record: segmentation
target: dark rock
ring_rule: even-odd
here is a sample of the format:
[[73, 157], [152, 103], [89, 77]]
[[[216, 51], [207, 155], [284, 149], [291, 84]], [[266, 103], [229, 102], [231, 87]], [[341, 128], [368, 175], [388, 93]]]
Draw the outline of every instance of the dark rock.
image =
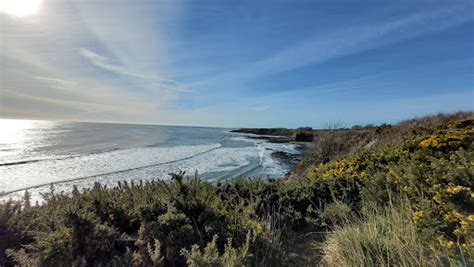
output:
[[312, 142], [314, 137], [312, 132], [308, 131], [297, 131], [295, 135], [295, 141], [306, 142]]
[[291, 165], [297, 162], [299, 158], [299, 155], [297, 154], [288, 153], [283, 151], [276, 151], [270, 154], [281, 162], [285, 164]]
[[287, 143], [291, 141], [291, 139], [286, 137], [272, 137], [268, 138], [268, 141], [272, 143]]

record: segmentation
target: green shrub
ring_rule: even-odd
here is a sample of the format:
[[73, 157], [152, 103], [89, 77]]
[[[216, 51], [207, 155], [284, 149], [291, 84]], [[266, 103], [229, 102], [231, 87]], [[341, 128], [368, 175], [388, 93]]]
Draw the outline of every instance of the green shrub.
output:
[[181, 254], [186, 258], [186, 262], [188, 266], [197, 267], [206, 266], [221, 267], [229, 267], [246, 266], [249, 262], [250, 253], [249, 252], [250, 248], [251, 240], [250, 234], [248, 234], [245, 243], [239, 248], [234, 248], [232, 245], [232, 239], [228, 239], [222, 254], [218, 252], [217, 243], [218, 236], [216, 234], [213, 238], [212, 241], [207, 244], [203, 251], [200, 250], [198, 245], [193, 245], [190, 251], [184, 248], [181, 250]]

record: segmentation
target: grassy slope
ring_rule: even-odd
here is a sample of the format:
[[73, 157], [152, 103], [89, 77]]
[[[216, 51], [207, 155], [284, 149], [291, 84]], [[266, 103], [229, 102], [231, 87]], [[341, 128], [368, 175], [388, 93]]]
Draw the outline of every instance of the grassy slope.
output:
[[474, 117], [471, 112], [420, 118], [403, 122], [396, 126], [372, 127], [368, 130], [325, 131], [315, 139], [313, 148], [296, 168], [293, 177], [286, 181], [263, 181], [259, 179], [248, 180], [239, 178], [221, 184], [213, 184], [194, 179], [184, 179], [182, 175], [174, 175], [171, 184], [158, 181], [136, 184], [120, 184], [117, 188], [109, 189], [97, 184], [94, 188], [68, 196], [53, 193], [45, 195], [47, 203], [40, 207], [30, 207], [29, 202], [0, 205], [0, 266], [7, 266], [14, 263], [54, 265], [60, 263], [75, 264], [80, 266], [101, 264], [148, 265], [234, 266], [244, 263], [255, 265], [377, 265], [426, 266], [474, 263], [474, 221], [473, 162]]

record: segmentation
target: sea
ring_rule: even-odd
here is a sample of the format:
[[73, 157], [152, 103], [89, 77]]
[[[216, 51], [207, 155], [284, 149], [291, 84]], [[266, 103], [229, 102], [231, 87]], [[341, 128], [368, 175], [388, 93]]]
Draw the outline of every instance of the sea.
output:
[[53, 188], [55, 192], [69, 193], [75, 184], [80, 190], [93, 186], [97, 182], [110, 187], [116, 186], [119, 181], [137, 182], [161, 179], [168, 180], [171, 172], [185, 171], [187, 176], [193, 177], [197, 174], [200, 179], [217, 182], [239, 176], [269, 178], [280, 178], [290, 171], [292, 164], [275, 156], [275, 152], [283, 152], [296, 155], [300, 153], [298, 145], [287, 143], [272, 143], [267, 140], [244, 134], [234, 133], [228, 128], [123, 124], [43, 121], [34, 120], [0, 119], [0, 203], [9, 199], [20, 199], [28, 189], [33, 201], [42, 201], [41, 193], [49, 192]]

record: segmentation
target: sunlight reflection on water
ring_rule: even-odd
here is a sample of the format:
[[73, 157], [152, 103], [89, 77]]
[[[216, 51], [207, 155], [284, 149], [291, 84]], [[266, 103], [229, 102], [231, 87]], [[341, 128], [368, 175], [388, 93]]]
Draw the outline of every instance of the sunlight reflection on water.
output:
[[20, 154], [29, 150], [31, 145], [36, 145], [42, 140], [43, 136], [38, 135], [38, 128], [45, 129], [52, 128], [56, 123], [52, 122], [32, 120], [12, 119], [0, 119], [0, 158], [5, 157], [12, 155]]
[[21, 143], [21, 142], [25, 137], [26, 130], [34, 127], [34, 121], [28, 120], [22, 120], [4, 119], [0, 119], [0, 129], [1, 127], [0, 136], [0, 145], [9, 145]]

